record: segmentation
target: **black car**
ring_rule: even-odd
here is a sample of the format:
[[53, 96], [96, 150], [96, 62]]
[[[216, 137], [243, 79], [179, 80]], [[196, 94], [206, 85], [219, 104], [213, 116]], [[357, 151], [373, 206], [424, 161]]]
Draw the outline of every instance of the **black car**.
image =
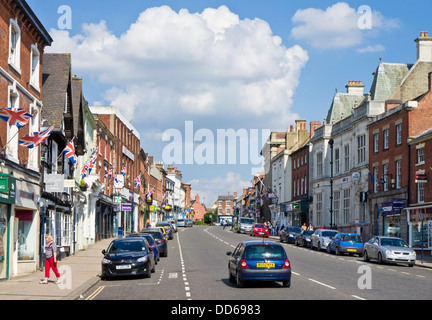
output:
[[314, 231], [312, 230], [302, 230], [300, 234], [298, 234], [296, 239], [295, 244], [297, 246], [310, 247], [311, 245], [311, 235], [312, 235]]
[[143, 275], [149, 278], [151, 277], [151, 273], [155, 272], [155, 260], [153, 251], [145, 238], [123, 238], [113, 240], [108, 247], [107, 250], [102, 250], [102, 254], [104, 254], [101, 264], [102, 270], [101, 279], [103, 279], [121, 276], [135, 275], [136, 276]]
[[167, 241], [165, 237], [160, 230], [151, 228], [146, 228], [148, 229], [143, 229], [139, 232], [142, 233], [151, 234], [154, 238], [158, 246], [160, 256], [163, 257], [167, 257], [168, 254]]
[[159, 221], [161, 222], [157, 222], [156, 227], [162, 227], [164, 228], [169, 240], [172, 240], [174, 235], [174, 230], [171, 224], [172, 223], [170, 223], [166, 221]]
[[155, 239], [151, 234], [138, 233], [136, 234], [132, 234], [127, 237], [143, 237], [147, 240], [149, 245], [153, 250], [155, 257], [155, 262], [157, 265], [157, 262], [161, 260], [160, 259], [159, 249]]
[[287, 227], [280, 232], [280, 241], [282, 242], [295, 243], [296, 238], [298, 234], [302, 231], [302, 229], [298, 227]]

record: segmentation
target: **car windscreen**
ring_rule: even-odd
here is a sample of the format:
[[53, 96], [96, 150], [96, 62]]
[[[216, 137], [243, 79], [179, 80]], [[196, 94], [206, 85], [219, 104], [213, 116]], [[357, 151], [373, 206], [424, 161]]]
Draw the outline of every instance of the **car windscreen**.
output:
[[131, 252], [136, 252], [145, 251], [145, 246], [143, 242], [141, 241], [116, 241], [112, 243], [111, 244], [106, 252], [110, 253], [114, 253]]
[[323, 237], [331, 237], [335, 236], [338, 232], [332, 231], [323, 231], [322, 234]]
[[240, 221], [240, 223], [248, 224], [252, 224], [254, 223], [254, 219], [245, 218], [241, 218]]
[[154, 239], [151, 235], [147, 235], [145, 236], [144, 236], [147, 240], [149, 244], [154, 244]]
[[303, 234], [304, 235], [306, 236], [311, 235], [315, 232], [314, 231], [308, 230], [306, 231], [304, 231]]
[[250, 245], [246, 246], [245, 251], [245, 257], [248, 259], [282, 259], [286, 257], [285, 251], [283, 247], [279, 245], [265, 244], [258, 244], [254, 245]]
[[381, 239], [381, 246], [387, 246], [404, 247], [409, 247], [407, 243], [404, 240], [395, 238], [396, 239], [387, 238], [383, 238], [385, 239]]
[[255, 228], [267, 228], [266, 225], [262, 224], [257, 224], [256, 223]]
[[361, 242], [361, 237], [358, 235], [342, 235], [341, 237], [341, 241], [348, 242], [361, 243], [362, 241]]
[[288, 232], [292, 232], [299, 233], [301, 232], [301, 229], [299, 228], [294, 227], [290, 227], [289, 229], [288, 227]]

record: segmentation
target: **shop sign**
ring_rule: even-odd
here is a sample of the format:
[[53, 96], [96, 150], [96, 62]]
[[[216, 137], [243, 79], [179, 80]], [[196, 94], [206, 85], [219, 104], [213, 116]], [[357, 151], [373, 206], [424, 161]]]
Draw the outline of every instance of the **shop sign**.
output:
[[132, 209], [131, 205], [122, 205], [122, 211], [132, 211]]
[[16, 192], [16, 182], [14, 178], [6, 176], [0, 176], [0, 202], [11, 204], [15, 204]]
[[415, 183], [425, 183], [429, 182], [427, 180], [427, 174], [415, 174]]

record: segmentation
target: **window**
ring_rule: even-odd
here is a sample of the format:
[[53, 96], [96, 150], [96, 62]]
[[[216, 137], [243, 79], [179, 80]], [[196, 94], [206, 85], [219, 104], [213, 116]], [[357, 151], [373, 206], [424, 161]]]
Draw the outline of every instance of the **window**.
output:
[[388, 164], [384, 164], [383, 167], [383, 189], [384, 191], [388, 191]]
[[337, 174], [339, 174], [340, 162], [340, 149], [338, 148], [336, 149], [335, 150], [335, 164], [334, 162], [335, 167], [334, 167], [336, 175]]
[[333, 192], [333, 208], [334, 224], [338, 225], [339, 224], [340, 208], [340, 191], [338, 190]]
[[384, 146], [384, 148], [385, 150], [389, 148], [389, 130], [387, 129], [385, 130], [383, 130]]
[[396, 189], [400, 189], [401, 187], [401, 160], [399, 160], [395, 162], [396, 172]]
[[37, 50], [37, 45], [32, 45], [31, 48], [31, 61], [30, 80], [30, 84], [35, 88], [39, 90], [39, 79], [40, 71], [39, 67], [40, 61], [40, 54], [38, 48]]
[[[18, 162], [18, 127], [15, 125], [11, 125], [7, 124], [7, 142], [8, 140], [6, 152], [8, 156]], [[19, 107], [19, 96], [17, 90], [11, 86], [8, 91], [8, 108], [14, 109]]]
[[323, 154], [322, 152], [318, 152], [317, 155], [317, 176], [322, 176], [323, 172], [323, 166], [322, 168], [323, 164], [322, 162], [323, 160]]
[[20, 73], [20, 54], [21, 32], [19, 26], [18, 28], [17, 20], [12, 20], [11, 18], [10, 22], [9, 35], [9, 55], [8, 62], [14, 69]]
[[343, 219], [342, 223], [344, 224], [349, 223], [350, 204], [350, 189], [344, 189], [343, 192]]
[[349, 149], [349, 145], [345, 145], [344, 148], [344, 170], [345, 172], [350, 170], [349, 158], [349, 154], [350, 150]]
[[358, 156], [357, 156], [359, 164], [365, 162], [366, 160], [366, 140], [365, 135], [363, 135], [357, 137], [357, 148]]
[[321, 225], [323, 223], [321, 223], [322, 205], [322, 193], [317, 193], [316, 196], [316, 223], [317, 225]]
[[424, 203], [424, 183], [417, 183], [417, 191], [418, 203]]
[[374, 167], [373, 169], [374, 185], [374, 193], [378, 192], [378, 167]]
[[417, 149], [417, 162], [418, 164], [423, 163], [424, 163], [424, 148], [419, 148], [421, 149]]
[[399, 145], [402, 143], [402, 124], [400, 123], [396, 125], [396, 144]]
[[379, 151], [379, 135], [378, 133], [373, 135], [374, 143], [374, 151], [375, 153]]

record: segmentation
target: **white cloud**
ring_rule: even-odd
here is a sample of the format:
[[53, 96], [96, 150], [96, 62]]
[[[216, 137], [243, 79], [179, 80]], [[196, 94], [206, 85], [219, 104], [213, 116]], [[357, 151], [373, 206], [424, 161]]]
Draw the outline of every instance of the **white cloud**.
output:
[[366, 47], [357, 49], [357, 52], [362, 53], [368, 53], [381, 52], [385, 51], [385, 47], [382, 45], [378, 44], [376, 45], [370, 45]]
[[259, 19], [241, 19], [225, 6], [214, 9], [206, 9], [201, 13], [191, 13], [185, 9], [175, 12], [168, 5], [144, 10], [124, 33], [118, 36], [114, 35], [106, 21], [83, 25], [82, 34], [71, 36], [68, 31], [50, 30], [54, 43], [46, 52], [69, 52], [72, 56], [74, 73], [96, 79], [107, 88], [97, 100], [105, 99], [105, 104], [117, 105], [129, 119], [141, 119], [140, 124], [135, 123], [138, 129], [151, 126], [170, 128], [182, 121], [198, 117], [214, 117], [214, 126], [232, 124], [234, 118], [244, 119], [243, 127], [260, 127], [280, 124], [284, 127], [298, 116], [290, 110], [294, 93], [299, 81], [300, 74], [308, 59], [308, 53], [299, 46], [285, 47], [279, 37], [274, 35], [267, 22]]
[[297, 10], [292, 19], [295, 26], [291, 31], [293, 38], [299, 40], [305, 40], [313, 47], [321, 49], [333, 49], [353, 47], [363, 44], [367, 37], [373, 37], [383, 30], [388, 31], [398, 27], [398, 20], [385, 18], [380, 12], [374, 11], [369, 7], [370, 11], [366, 12], [350, 7], [347, 3], [339, 2], [323, 10], [322, 9], [310, 8], [302, 10]]

